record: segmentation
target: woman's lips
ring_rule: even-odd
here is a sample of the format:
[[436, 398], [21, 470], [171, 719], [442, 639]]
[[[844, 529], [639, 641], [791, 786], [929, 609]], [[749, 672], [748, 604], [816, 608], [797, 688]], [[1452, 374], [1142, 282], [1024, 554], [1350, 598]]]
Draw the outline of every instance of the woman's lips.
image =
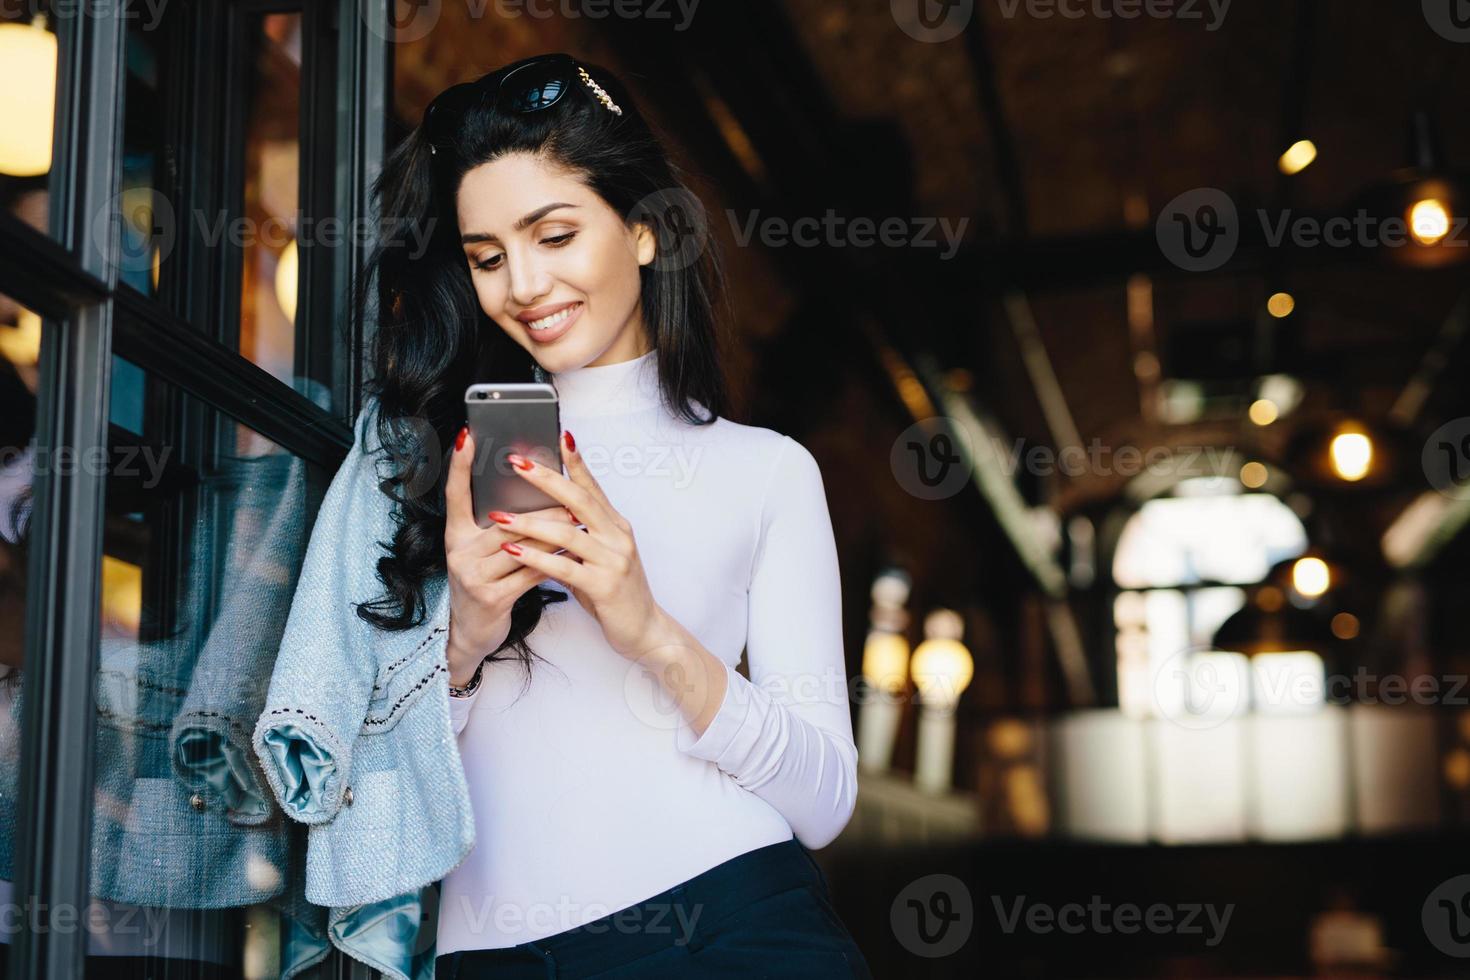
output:
[[553, 342], [568, 331], [579, 318], [584, 306], [583, 302], [578, 302], [561, 322], [542, 330], [538, 330], [526, 325], [526, 331], [529, 337], [535, 342], [543, 345]]

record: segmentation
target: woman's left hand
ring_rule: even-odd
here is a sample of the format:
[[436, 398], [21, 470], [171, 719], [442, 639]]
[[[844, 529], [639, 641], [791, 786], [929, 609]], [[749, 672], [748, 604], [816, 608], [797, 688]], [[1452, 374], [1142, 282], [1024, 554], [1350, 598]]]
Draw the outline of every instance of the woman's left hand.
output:
[[493, 511], [489, 516], [508, 530], [566, 549], [565, 554], [552, 554], [507, 542], [500, 547], [521, 562], [565, 584], [579, 604], [598, 621], [609, 644], [623, 657], [635, 661], [656, 649], [664, 614], [651, 593], [630, 524], [611, 504], [567, 433], [563, 439], [563, 457], [568, 476], [516, 454], [508, 457], [516, 473], [565, 506], [586, 527], [585, 531], [561, 522]]

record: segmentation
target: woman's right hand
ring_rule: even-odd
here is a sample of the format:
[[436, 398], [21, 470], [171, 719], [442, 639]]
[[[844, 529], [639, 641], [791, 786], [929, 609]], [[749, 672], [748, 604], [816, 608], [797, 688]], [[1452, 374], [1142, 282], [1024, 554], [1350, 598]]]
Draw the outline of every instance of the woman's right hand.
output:
[[[500, 646], [509, 633], [511, 610], [518, 598], [548, 577], [514, 559], [499, 547], [505, 542], [523, 542], [523, 546], [552, 552], [556, 547], [504, 531], [498, 524], [482, 529], [475, 521], [471, 489], [471, 464], [475, 456], [473, 438], [465, 427], [458, 435], [446, 482], [445, 548], [451, 611], [448, 645], [449, 680], [453, 686], [467, 685], [482, 660]], [[572, 522], [567, 508], [561, 506], [525, 513], [529, 516]]]

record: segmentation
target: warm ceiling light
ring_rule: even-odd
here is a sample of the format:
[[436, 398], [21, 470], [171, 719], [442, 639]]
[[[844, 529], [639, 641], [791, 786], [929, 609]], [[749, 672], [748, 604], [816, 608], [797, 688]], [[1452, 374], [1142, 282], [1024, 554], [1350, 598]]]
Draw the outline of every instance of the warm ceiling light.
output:
[[1243, 464], [1239, 476], [1240, 482], [1249, 489], [1258, 489], [1266, 483], [1268, 475], [1268, 471], [1262, 463], [1254, 461]]
[[1279, 168], [1283, 174], [1292, 175], [1299, 173], [1311, 164], [1317, 158], [1317, 149], [1311, 140], [1301, 140], [1291, 146], [1280, 158], [1278, 162]]
[[1327, 564], [1319, 558], [1309, 557], [1300, 559], [1293, 564], [1292, 571], [1293, 586], [1298, 593], [1309, 598], [1319, 597], [1327, 591], [1330, 583], [1330, 574]]
[[1294, 297], [1290, 294], [1285, 292], [1277, 292], [1268, 299], [1267, 306], [1268, 312], [1277, 319], [1288, 317], [1295, 309]]
[[45, 175], [51, 167], [57, 69], [57, 37], [45, 29], [45, 16], [38, 16], [30, 23], [0, 23], [0, 118], [6, 121], [0, 129], [0, 173], [19, 177]]
[[1254, 401], [1249, 407], [1248, 414], [1251, 421], [1258, 426], [1268, 426], [1279, 418], [1279, 407], [1272, 401], [1263, 397]]
[[293, 237], [287, 244], [278, 259], [275, 274], [275, 294], [279, 305], [287, 320], [294, 324], [298, 297], [299, 267], [298, 249], [296, 241]]
[[1428, 247], [1438, 244], [1449, 234], [1451, 221], [1448, 209], [1443, 202], [1433, 197], [1417, 200], [1411, 207], [1409, 213], [1409, 222], [1411, 235], [1418, 244]]
[[1348, 431], [1337, 434], [1330, 443], [1330, 456], [1332, 468], [1341, 479], [1352, 482], [1363, 479], [1368, 473], [1373, 457], [1373, 447], [1371, 439], [1363, 432]]
[[909, 672], [910, 652], [907, 640], [902, 634], [875, 630], [870, 632], [865, 642], [862, 660], [862, 673], [869, 684], [889, 694], [895, 694], [903, 690]]

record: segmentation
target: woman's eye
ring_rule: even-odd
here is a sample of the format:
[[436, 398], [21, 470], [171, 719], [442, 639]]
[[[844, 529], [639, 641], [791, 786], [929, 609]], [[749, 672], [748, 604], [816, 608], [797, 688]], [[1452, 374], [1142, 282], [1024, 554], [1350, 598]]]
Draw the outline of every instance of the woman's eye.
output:
[[[565, 247], [578, 233], [574, 231], [542, 239], [540, 243], [554, 247]], [[485, 260], [473, 263], [475, 269], [483, 271], [493, 271], [499, 267], [503, 254], [497, 254]]]

